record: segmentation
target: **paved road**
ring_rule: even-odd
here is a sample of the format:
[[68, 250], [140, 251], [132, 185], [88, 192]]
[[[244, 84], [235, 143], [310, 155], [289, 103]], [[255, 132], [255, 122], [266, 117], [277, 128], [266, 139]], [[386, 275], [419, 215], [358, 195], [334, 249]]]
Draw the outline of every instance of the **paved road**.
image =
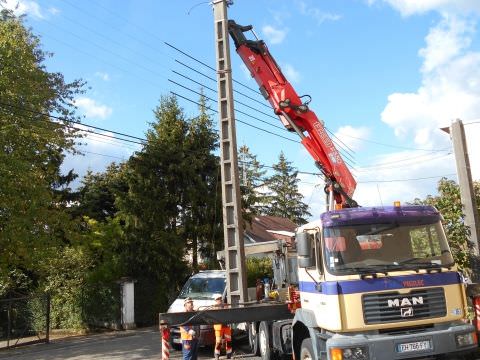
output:
[[[59, 360], [63, 359], [84, 360], [90, 360], [123, 359], [127, 360], [142, 359], [153, 359], [157, 360], [161, 359], [161, 348], [160, 335], [157, 329], [153, 328], [142, 329], [85, 336], [80, 336], [66, 339], [54, 340], [49, 344], [39, 344], [7, 350], [0, 350], [0, 359], [25, 360]], [[235, 357], [248, 357], [249, 360], [258, 360], [259, 358], [250, 356], [244, 352], [247, 352], [244, 345], [235, 351]], [[199, 359], [213, 359], [213, 354], [211, 349], [200, 349]], [[181, 352], [172, 350], [171, 359], [181, 359]]]

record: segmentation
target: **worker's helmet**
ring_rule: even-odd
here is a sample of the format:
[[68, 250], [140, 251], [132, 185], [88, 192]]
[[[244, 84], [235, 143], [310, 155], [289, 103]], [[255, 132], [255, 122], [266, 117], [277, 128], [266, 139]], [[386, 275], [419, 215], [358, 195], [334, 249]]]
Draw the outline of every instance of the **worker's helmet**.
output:
[[190, 302], [193, 302], [193, 299], [190, 297], [188, 297], [184, 299], [184, 305], [185, 305]]
[[217, 300], [220, 299], [220, 301], [223, 297], [222, 294], [221, 294], [217, 293], [219, 294], [214, 294], [213, 296], [213, 300]]

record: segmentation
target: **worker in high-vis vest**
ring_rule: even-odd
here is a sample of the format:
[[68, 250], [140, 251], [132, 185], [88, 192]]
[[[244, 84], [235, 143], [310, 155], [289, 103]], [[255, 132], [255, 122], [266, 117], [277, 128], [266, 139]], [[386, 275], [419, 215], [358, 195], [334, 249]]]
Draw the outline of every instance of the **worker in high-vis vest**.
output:
[[[230, 326], [222, 324], [214, 324], [215, 336], [215, 340], [214, 356], [216, 360], [219, 359], [222, 347], [222, 343], [225, 343], [225, 347], [227, 359], [230, 359], [232, 355], [231, 336], [231, 330]], [[227, 305], [223, 302], [223, 298], [221, 294], [215, 294], [214, 297], [215, 303], [215, 307], [219, 309], [223, 308]]]
[[[190, 325], [180, 325], [180, 330], [182, 345], [182, 350], [183, 360], [197, 360], [198, 356], [198, 335], [196, 328]], [[193, 298], [187, 297], [184, 301], [185, 312], [193, 312]]]

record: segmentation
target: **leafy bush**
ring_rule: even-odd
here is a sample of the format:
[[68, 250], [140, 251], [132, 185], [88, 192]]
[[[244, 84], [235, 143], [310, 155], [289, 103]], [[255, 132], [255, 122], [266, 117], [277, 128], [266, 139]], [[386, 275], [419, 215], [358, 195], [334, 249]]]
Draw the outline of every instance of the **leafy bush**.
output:
[[273, 276], [272, 259], [268, 257], [261, 258], [246, 258], [247, 276], [247, 287], [256, 287], [256, 279], [262, 279], [266, 277], [272, 278]]

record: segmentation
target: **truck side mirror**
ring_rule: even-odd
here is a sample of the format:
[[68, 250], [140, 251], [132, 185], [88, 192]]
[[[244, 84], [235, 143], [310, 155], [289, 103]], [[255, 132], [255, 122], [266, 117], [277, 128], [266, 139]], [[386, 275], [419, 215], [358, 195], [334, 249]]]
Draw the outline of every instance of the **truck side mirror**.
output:
[[312, 250], [311, 240], [306, 232], [296, 234], [297, 255], [298, 263], [299, 268], [306, 268], [311, 267], [315, 265]]

